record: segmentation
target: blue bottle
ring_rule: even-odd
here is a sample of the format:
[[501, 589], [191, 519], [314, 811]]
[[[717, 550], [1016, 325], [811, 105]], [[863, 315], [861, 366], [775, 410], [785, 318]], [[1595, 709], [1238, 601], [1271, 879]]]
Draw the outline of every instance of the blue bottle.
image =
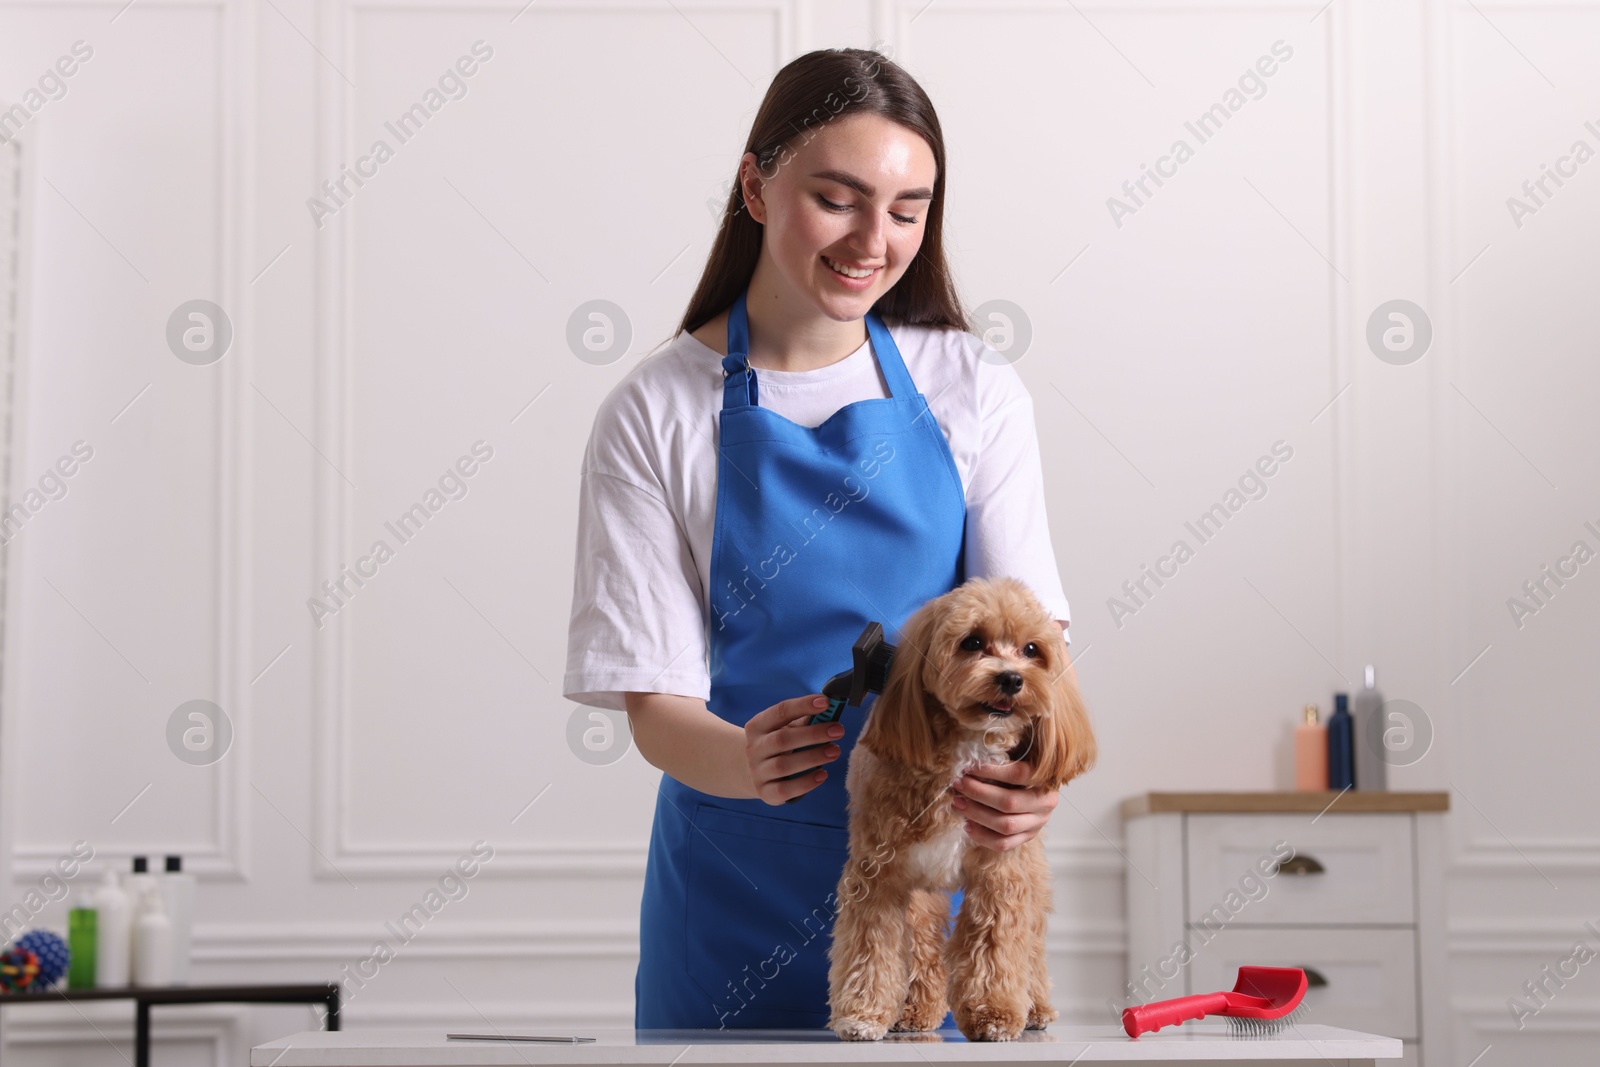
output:
[[1353, 721], [1348, 710], [1348, 693], [1336, 693], [1335, 698], [1335, 709], [1327, 724], [1328, 789], [1338, 791], [1353, 787]]

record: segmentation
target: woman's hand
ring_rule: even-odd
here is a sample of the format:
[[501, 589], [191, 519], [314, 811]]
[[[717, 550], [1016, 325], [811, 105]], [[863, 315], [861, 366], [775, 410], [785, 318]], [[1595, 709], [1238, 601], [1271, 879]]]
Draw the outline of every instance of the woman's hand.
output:
[[[843, 750], [833, 742], [844, 735], [845, 727], [838, 722], [807, 725], [811, 716], [827, 708], [830, 701], [819, 693], [786, 700], [771, 706], [753, 716], [745, 725], [747, 761], [756, 795], [770, 805], [780, 805], [817, 787], [828, 775], [820, 766], [838, 758]], [[786, 781], [785, 776], [817, 767], [812, 773]], [[794, 751], [806, 745], [820, 745], [802, 752]]]
[[966, 829], [974, 843], [998, 851], [1005, 851], [1019, 847], [1039, 834], [1060, 800], [1059, 790], [1026, 787], [1032, 771], [1026, 762], [1015, 761], [1004, 763], [988, 763], [975, 767], [956, 784], [952, 802], [956, 811], [967, 819]]

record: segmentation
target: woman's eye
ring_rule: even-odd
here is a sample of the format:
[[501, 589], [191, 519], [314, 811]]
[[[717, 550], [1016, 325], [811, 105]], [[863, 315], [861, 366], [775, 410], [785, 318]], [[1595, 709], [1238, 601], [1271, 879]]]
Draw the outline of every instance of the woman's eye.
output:
[[1022, 650], [1024, 655], [1030, 658], [1036, 658], [1041, 653], [1036, 643], [1030, 642]]
[[960, 646], [962, 650], [969, 652], [975, 652], [980, 651], [983, 647], [983, 642], [980, 636], [973, 634], [963, 639]]
[[[849, 210], [851, 205], [836, 203], [818, 193], [817, 198], [820, 204], [831, 211], [837, 212]], [[903, 225], [915, 224], [918, 220], [914, 217], [907, 217], [891, 213], [891, 217]]]

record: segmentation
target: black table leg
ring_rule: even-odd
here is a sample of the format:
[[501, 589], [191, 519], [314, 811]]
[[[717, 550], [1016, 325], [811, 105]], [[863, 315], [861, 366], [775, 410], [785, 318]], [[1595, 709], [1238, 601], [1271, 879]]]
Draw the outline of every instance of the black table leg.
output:
[[338, 984], [331, 984], [328, 991], [327, 1000], [326, 1030], [331, 1031], [338, 1031], [340, 1027], [340, 993]]
[[150, 1067], [150, 1030], [149, 1003], [141, 999], [136, 1001], [135, 1040], [136, 1050], [135, 1067]]

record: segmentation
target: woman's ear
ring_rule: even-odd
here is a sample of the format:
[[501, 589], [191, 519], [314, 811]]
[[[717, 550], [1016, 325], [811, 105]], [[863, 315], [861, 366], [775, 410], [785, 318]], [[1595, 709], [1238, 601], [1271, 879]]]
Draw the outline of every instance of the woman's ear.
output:
[[[1063, 669], [1050, 686], [1044, 711], [1033, 724], [1033, 741], [1030, 761], [1034, 767], [1032, 787], [1059, 789], [1072, 779], [1090, 769], [1097, 757], [1097, 746], [1085, 707], [1075, 681], [1074, 674], [1069, 666]], [[1064, 641], [1061, 655], [1065, 658]]]
[[917, 611], [902, 630], [884, 689], [875, 702], [858, 742], [884, 760], [919, 767], [932, 766], [935, 756], [931, 704], [935, 703], [925, 690], [923, 678], [934, 611], [930, 602]]

